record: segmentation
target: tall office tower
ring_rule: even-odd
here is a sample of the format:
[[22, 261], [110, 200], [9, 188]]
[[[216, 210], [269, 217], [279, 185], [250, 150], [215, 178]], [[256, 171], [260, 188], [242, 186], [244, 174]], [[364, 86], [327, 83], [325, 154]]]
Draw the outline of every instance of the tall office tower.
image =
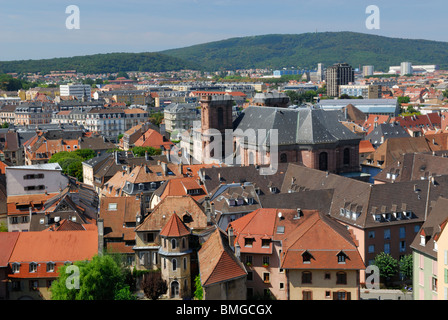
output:
[[374, 74], [374, 66], [368, 65], [367, 66], [363, 66], [363, 76], [365, 77], [370, 76]]
[[354, 82], [354, 71], [352, 67], [346, 63], [339, 63], [327, 68], [326, 73], [327, 95], [331, 97], [337, 97], [339, 94], [339, 86], [349, 84], [350, 82]]
[[409, 74], [413, 74], [412, 62], [402, 62], [400, 68], [400, 72], [402, 76], [405, 75]]

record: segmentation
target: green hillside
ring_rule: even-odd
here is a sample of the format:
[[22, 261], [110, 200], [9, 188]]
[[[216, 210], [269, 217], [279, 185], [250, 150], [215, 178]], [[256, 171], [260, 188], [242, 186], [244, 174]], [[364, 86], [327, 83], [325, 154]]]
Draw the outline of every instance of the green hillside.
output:
[[187, 60], [193, 59], [199, 64], [210, 70], [260, 68], [270, 67], [274, 69], [288, 67], [315, 68], [319, 62], [329, 65], [340, 62], [346, 62], [355, 67], [369, 64], [374, 65], [376, 70], [388, 71], [388, 66], [397, 65], [404, 61], [409, 61], [415, 64], [438, 64], [442, 68], [448, 68], [448, 43], [424, 40], [401, 39], [351, 32], [323, 32], [321, 33], [289, 34], [279, 34], [234, 38], [182, 48], [162, 51], [162, 53], [175, 57]]
[[290, 34], [276, 34], [235, 38], [154, 53], [114, 53], [51, 59], [37, 60], [8, 61], [0, 62], [0, 72], [38, 72], [47, 73], [54, 70], [75, 70], [86, 73], [101, 73], [125, 71], [174, 71], [184, 69], [190, 69], [216, 71], [226, 69], [230, 70], [254, 68], [269, 68], [276, 69], [285, 67], [316, 68], [318, 63], [323, 63], [328, 66], [340, 62], [346, 62], [355, 67], [369, 64], [374, 66], [377, 71], [388, 71], [389, 66], [398, 65], [404, 61], [411, 61], [414, 65], [421, 64], [437, 64], [443, 69], [448, 69], [448, 43], [424, 40], [401, 39], [351, 32], [324, 32], [320, 33]]
[[100, 54], [62, 58], [58, 58], [37, 60], [26, 60], [6, 61], [0, 62], [0, 73], [19, 72], [17, 73], [34, 72], [40, 72], [46, 74], [55, 70], [74, 70], [85, 73], [110, 73], [122, 71], [143, 71], [154, 72], [173, 71], [185, 69], [199, 69], [198, 65], [194, 63], [184, 61], [178, 58], [169, 56], [159, 53], [110, 53], [106, 54]]

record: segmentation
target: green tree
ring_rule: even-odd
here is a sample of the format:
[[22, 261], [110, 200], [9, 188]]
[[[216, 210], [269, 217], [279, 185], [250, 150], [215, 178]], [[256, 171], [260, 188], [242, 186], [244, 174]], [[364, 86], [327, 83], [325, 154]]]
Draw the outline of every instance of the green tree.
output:
[[389, 282], [392, 277], [396, 276], [399, 269], [399, 264], [397, 260], [393, 258], [390, 254], [387, 254], [383, 252], [381, 252], [375, 257], [374, 262], [373, 264], [379, 268], [380, 276], [381, 277], [385, 280], [386, 284]]
[[83, 175], [82, 162], [95, 157], [95, 151], [90, 149], [78, 149], [72, 152], [64, 151], [56, 153], [49, 159], [49, 163], [58, 163], [62, 169], [62, 173], [78, 179], [78, 181], [83, 181]]
[[129, 75], [125, 72], [123, 71], [121, 71], [117, 73], [117, 78], [123, 77], [127, 79], [129, 79]]
[[300, 103], [299, 99], [300, 95], [299, 96], [298, 92], [292, 90], [289, 90], [285, 91], [285, 93], [289, 98], [292, 104], [296, 104]]
[[403, 256], [399, 261], [399, 269], [400, 273], [404, 275], [407, 279], [412, 279], [413, 273], [413, 259], [412, 254], [410, 254]]
[[78, 261], [73, 264], [79, 269], [79, 288], [71, 288], [65, 284], [73, 274], [73, 272], [66, 272], [69, 265], [64, 265], [58, 270], [59, 276], [52, 284], [50, 290], [52, 300], [132, 300], [136, 298], [130, 291], [128, 286], [125, 281], [124, 271], [115, 260], [109, 255], [97, 256], [93, 257], [91, 261]]
[[200, 277], [200, 274], [199, 274], [195, 277], [194, 282], [195, 288], [194, 295], [195, 299], [200, 300], [204, 299], [203, 298], [203, 290]]
[[152, 147], [133, 147], [131, 150], [134, 155], [140, 157], [145, 156], [145, 155], [147, 151], [149, 156], [156, 155], [160, 155], [161, 153], [161, 149], [157, 149]]
[[164, 113], [162, 112], [157, 112], [152, 114], [149, 120], [151, 120], [149, 121], [158, 127], [164, 118]]
[[399, 104], [399, 105], [406, 104], [410, 102], [410, 97], [406, 96], [400, 96], [402, 97], [398, 97], [397, 100]]

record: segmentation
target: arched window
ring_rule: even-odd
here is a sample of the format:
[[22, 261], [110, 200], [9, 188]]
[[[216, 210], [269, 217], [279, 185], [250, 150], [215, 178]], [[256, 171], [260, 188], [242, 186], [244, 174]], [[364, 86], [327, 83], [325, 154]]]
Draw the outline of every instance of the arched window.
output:
[[171, 297], [174, 298], [179, 296], [179, 285], [178, 281], [173, 281], [171, 284]]
[[175, 259], [172, 259], [172, 270], [175, 271], [177, 270], [177, 259], [173, 258]]
[[176, 249], [177, 245], [177, 243], [176, 239], [172, 239], [171, 242], [172, 249]]
[[183, 267], [185, 271], [187, 268], [187, 259], [185, 256], [183, 259]]
[[350, 163], [350, 150], [349, 148], [345, 148], [343, 154], [343, 164], [345, 165], [349, 165]]
[[182, 240], [182, 249], [185, 249], [186, 247], [186, 241], [184, 237]]
[[328, 170], [328, 153], [326, 152], [321, 152], [319, 155], [319, 170], [326, 171]]

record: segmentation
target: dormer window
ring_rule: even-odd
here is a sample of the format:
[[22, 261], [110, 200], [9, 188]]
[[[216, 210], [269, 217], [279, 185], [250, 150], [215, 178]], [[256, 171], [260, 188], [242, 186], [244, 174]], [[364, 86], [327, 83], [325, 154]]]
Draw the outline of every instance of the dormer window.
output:
[[55, 263], [51, 262], [48, 262], [47, 265], [47, 272], [54, 272], [55, 268]]
[[246, 239], [245, 237], [244, 242], [245, 247], [252, 247], [253, 245], [253, 241], [254, 243], [255, 239], [251, 237], [247, 238]]
[[15, 273], [19, 273], [20, 271], [20, 264], [18, 263], [13, 263], [12, 266], [12, 272]]
[[424, 235], [420, 235], [420, 245], [425, 246], [426, 244], [426, 237]]
[[262, 248], [269, 248], [271, 241], [271, 239], [269, 238], [265, 239], [262, 239]]
[[29, 264], [29, 271], [30, 273], [34, 273], [37, 272], [37, 263], [33, 262]]
[[342, 251], [337, 254], [338, 263], [343, 264], [345, 264], [346, 260], [349, 257]]
[[305, 251], [302, 255], [302, 260], [304, 264], [308, 264], [311, 263], [312, 255], [307, 251]]

